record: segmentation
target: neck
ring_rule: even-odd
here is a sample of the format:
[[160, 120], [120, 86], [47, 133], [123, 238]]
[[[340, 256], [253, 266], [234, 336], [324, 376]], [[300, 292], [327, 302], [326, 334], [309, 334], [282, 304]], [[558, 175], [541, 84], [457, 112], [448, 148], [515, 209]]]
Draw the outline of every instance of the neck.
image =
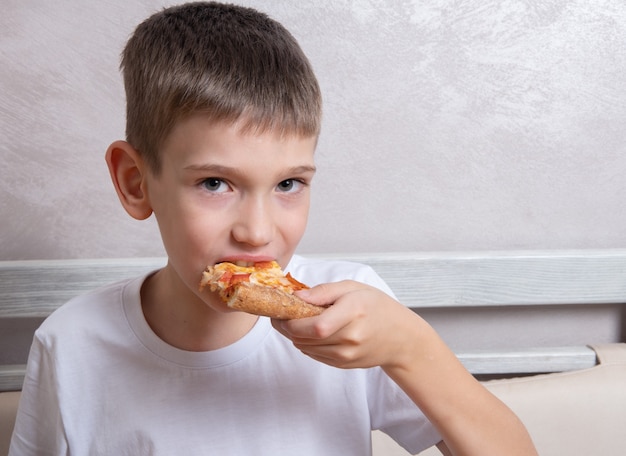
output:
[[184, 285], [176, 273], [167, 266], [146, 279], [141, 290], [141, 297], [142, 309], [147, 322], [156, 335], [169, 344], [177, 348], [188, 351], [206, 351], [215, 350], [229, 345], [241, 339], [254, 325], [259, 317], [241, 312], [219, 312], [210, 307]]

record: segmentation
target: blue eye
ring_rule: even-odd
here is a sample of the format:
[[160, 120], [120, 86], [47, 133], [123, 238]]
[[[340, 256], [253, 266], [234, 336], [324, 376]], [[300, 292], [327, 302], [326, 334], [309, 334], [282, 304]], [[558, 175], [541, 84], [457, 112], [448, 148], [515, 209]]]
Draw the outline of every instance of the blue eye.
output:
[[208, 191], [216, 193], [220, 193], [224, 192], [228, 190], [228, 185], [222, 180], [218, 178], [208, 178], [203, 180], [201, 184]]

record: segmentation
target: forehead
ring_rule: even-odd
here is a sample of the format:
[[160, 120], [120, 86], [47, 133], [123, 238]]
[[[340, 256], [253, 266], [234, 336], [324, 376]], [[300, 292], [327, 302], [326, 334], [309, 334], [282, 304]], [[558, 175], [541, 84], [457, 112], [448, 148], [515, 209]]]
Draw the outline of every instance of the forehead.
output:
[[286, 134], [273, 130], [257, 130], [249, 128], [244, 128], [242, 122], [216, 122], [204, 116], [196, 115], [183, 120], [177, 123], [165, 140], [161, 151], [163, 161], [169, 161], [173, 160], [185, 162], [189, 165], [205, 161], [220, 161], [229, 167], [249, 162], [267, 165], [277, 161], [282, 162], [293, 161], [295, 167], [303, 164], [295, 162], [312, 162], [318, 136], [302, 136], [294, 134]]

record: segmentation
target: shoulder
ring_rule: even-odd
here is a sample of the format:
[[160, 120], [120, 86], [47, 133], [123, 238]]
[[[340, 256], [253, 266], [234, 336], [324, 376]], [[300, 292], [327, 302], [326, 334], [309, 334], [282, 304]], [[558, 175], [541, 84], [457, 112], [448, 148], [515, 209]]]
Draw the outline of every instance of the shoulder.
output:
[[294, 255], [286, 269], [289, 272], [298, 280], [310, 286], [313, 286], [324, 283], [337, 282], [343, 280], [353, 280], [373, 286], [392, 296], [394, 295], [389, 287], [379, 275], [374, 270], [371, 266], [360, 263], [342, 260], [326, 259], [315, 257], [307, 257], [298, 255]]
[[135, 295], [139, 300], [139, 290], [145, 277], [140, 277], [110, 284], [74, 297], [56, 310], [46, 319], [38, 329], [36, 334], [39, 338], [58, 337], [67, 337], [83, 331], [92, 332], [98, 328], [115, 324], [123, 317], [123, 300]]

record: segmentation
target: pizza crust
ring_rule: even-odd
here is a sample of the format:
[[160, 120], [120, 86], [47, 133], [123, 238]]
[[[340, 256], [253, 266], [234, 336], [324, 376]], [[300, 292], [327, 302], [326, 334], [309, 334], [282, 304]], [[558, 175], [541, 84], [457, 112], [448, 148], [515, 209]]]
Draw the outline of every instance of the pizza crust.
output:
[[324, 311], [325, 307], [310, 304], [294, 295], [282, 291], [274, 288], [258, 285], [247, 282], [242, 282], [233, 287], [233, 291], [227, 301], [227, 305], [231, 308], [253, 314], [284, 320], [303, 318], [319, 315]]

